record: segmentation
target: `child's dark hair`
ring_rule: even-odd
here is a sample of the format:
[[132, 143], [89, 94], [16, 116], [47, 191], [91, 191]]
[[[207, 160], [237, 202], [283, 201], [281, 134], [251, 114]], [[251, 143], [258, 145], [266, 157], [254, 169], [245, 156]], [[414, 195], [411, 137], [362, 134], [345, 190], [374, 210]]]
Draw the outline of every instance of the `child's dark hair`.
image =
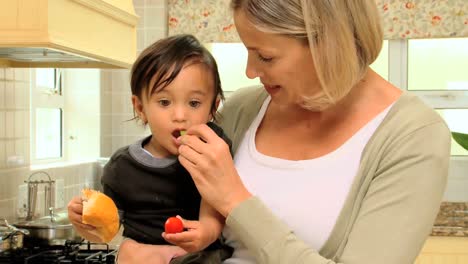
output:
[[[159, 40], [143, 50], [133, 65], [131, 72], [131, 93], [141, 99], [144, 91], [150, 95], [165, 88], [168, 85], [177, 77], [186, 62], [193, 60], [206, 65], [213, 75], [215, 93], [211, 108], [211, 113], [214, 120], [216, 116], [216, 102], [217, 98], [224, 100], [224, 96], [218, 71], [217, 63], [211, 54], [193, 35], [185, 34], [179, 34]], [[150, 88], [150, 83], [154, 77], [156, 79], [154, 85]]]

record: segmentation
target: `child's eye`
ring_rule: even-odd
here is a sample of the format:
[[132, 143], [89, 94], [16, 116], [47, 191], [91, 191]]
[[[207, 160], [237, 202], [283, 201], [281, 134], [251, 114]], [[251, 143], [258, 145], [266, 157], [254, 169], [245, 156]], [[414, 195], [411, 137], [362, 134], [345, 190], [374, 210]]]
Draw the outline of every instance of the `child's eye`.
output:
[[271, 62], [273, 58], [269, 57], [265, 57], [260, 54], [258, 54], [258, 57], [260, 61], [265, 62]]
[[166, 99], [162, 99], [157, 102], [162, 106], [166, 106], [170, 105], [170, 101]]
[[189, 103], [190, 107], [197, 108], [201, 103], [201, 102], [193, 100], [194, 101], [190, 101]]

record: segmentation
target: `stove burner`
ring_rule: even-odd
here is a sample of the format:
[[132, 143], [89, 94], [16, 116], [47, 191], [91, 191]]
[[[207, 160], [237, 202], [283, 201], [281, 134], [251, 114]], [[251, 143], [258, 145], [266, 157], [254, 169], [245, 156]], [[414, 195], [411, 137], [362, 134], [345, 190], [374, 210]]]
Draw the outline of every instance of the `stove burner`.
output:
[[75, 242], [67, 241], [65, 245], [57, 246], [47, 246], [24, 248], [10, 251], [0, 252], [0, 264], [15, 264], [26, 263], [30, 264], [49, 263], [53, 264], [58, 263], [71, 263], [100, 264], [98, 263], [114, 264], [116, 254], [116, 250], [110, 249], [108, 244], [85, 242]]

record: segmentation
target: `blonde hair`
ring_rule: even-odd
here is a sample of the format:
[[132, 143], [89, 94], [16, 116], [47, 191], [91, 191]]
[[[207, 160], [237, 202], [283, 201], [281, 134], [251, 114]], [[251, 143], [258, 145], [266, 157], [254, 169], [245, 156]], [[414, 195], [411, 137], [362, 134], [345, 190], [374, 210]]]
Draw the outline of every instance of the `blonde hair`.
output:
[[308, 43], [322, 92], [312, 96], [304, 96], [303, 107], [313, 110], [322, 110], [334, 104], [347, 95], [350, 91], [364, 76], [370, 64], [375, 61], [382, 47], [383, 37], [380, 17], [374, 0], [240, 0], [231, 0], [231, 7], [234, 11], [242, 10], [257, 29], [263, 32], [284, 35], [296, 38]]

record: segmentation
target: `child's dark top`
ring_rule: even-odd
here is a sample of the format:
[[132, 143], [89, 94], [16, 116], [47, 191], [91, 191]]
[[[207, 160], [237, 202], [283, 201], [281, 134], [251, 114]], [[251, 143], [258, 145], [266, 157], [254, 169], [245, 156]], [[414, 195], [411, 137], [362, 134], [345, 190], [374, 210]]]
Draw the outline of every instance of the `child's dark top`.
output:
[[[186, 219], [193, 220], [198, 219], [201, 198], [191, 177], [184, 167], [179, 163], [176, 156], [162, 159], [153, 157], [143, 149], [144, 144], [150, 140], [150, 136], [130, 145], [122, 148], [115, 152], [105, 167], [102, 179], [103, 192], [114, 200], [118, 208], [124, 229], [123, 236], [131, 238], [138, 242], [148, 244], [170, 244], [160, 236], [164, 229], [164, 224], [168, 217], [179, 215]], [[231, 142], [220, 128], [210, 121], [207, 125], [212, 129], [231, 146]]]

